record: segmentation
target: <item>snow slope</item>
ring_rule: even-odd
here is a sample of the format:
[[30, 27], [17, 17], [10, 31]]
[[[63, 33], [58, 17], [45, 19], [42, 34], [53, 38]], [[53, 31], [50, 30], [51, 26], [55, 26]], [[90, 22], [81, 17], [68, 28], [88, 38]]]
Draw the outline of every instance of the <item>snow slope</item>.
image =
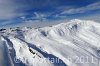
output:
[[0, 41], [0, 66], [100, 66], [100, 24], [96, 22], [87, 20], [81, 20], [75, 19], [65, 23], [63, 23], [56, 25], [40, 28], [35, 29], [35, 28], [28, 27], [20, 28], [16, 28], [0, 31], [1, 38]]

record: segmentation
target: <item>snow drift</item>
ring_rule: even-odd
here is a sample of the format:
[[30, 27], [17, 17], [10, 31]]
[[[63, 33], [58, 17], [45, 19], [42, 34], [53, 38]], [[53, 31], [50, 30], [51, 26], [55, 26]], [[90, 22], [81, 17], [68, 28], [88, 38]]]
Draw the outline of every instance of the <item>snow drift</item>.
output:
[[100, 64], [100, 24], [96, 22], [87, 20], [81, 20], [75, 19], [68, 22], [64, 23], [63, 23], [56, 25], [40, 28], [34, 29], [36, 28], [27, 27], [21, 28], [17, 28], [2, 30], [0, 32], [0, 66], [99, 66]]

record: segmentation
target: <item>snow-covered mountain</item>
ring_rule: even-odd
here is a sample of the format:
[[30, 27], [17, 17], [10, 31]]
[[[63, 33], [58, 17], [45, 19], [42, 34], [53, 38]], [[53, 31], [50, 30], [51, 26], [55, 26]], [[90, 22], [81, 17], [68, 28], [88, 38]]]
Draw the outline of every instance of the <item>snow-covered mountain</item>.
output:
[[18, 28], [2, 29], [0, 31], [0, 66], [100, 66], [100, 24], [96, 22], [87, 20], [81, 20], [75, 19], [68, 22], [64, 23], [62, 23], [57, 25], [40, 28], [32, 28], [30, 27]]

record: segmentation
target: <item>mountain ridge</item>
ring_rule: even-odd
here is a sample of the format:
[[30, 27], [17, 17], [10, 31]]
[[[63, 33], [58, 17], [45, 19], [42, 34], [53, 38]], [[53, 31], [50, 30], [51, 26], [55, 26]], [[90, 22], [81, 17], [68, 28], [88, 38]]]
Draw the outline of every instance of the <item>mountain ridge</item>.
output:
[[[43, 65], [48, 66], [99, 66], [100, 56], [100, 24], [96, 22], [92, 21], [82, 20], [75, 19], [65, 23], [63, 23], [56, 25], [40, 28], [34, 29], [36, 28], [27, 27], [21, 28], [17, 28], [5, 30], [0, 31], [0, 49], [4, 49], [5, 50], [1, 50], [0, 52], [2, 53], [0, 56], [0, 61], [2, 61], [2, 63], [0, 63], [0, 66], [45, 66]], [[8, 64], [4, 64], [4, 63], [9, 61], [6, 60], [10, 60], [9, 63]], [[6, 57], [8, 58], [4, 61], [5, 60], [1, 58], [5, 58]], [[41, 61], [45, 59], [45, 62], [43, 62]], [[7, 48], [5, 49], [3, 48]], [[60, 61], [57, 61], [58, 60]]]

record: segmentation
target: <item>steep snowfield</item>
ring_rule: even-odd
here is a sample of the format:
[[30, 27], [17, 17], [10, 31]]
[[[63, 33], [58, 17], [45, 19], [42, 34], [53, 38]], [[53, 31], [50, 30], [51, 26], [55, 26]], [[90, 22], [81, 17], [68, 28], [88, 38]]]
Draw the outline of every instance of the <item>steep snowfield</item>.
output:
[[37, 29], [33, 28], [26, 27], [24, 28], [19, 28], [4, 30], [0, 32], [1, 37], [0, 42], [0, 66], [100, 66], [100, 24], [96, 22], [92, 21], [82, 20], [74, 19], [76, 20], [72, 20], [66, 23], [62, 23], [60, 24], [48, 27], [40, 28]]

